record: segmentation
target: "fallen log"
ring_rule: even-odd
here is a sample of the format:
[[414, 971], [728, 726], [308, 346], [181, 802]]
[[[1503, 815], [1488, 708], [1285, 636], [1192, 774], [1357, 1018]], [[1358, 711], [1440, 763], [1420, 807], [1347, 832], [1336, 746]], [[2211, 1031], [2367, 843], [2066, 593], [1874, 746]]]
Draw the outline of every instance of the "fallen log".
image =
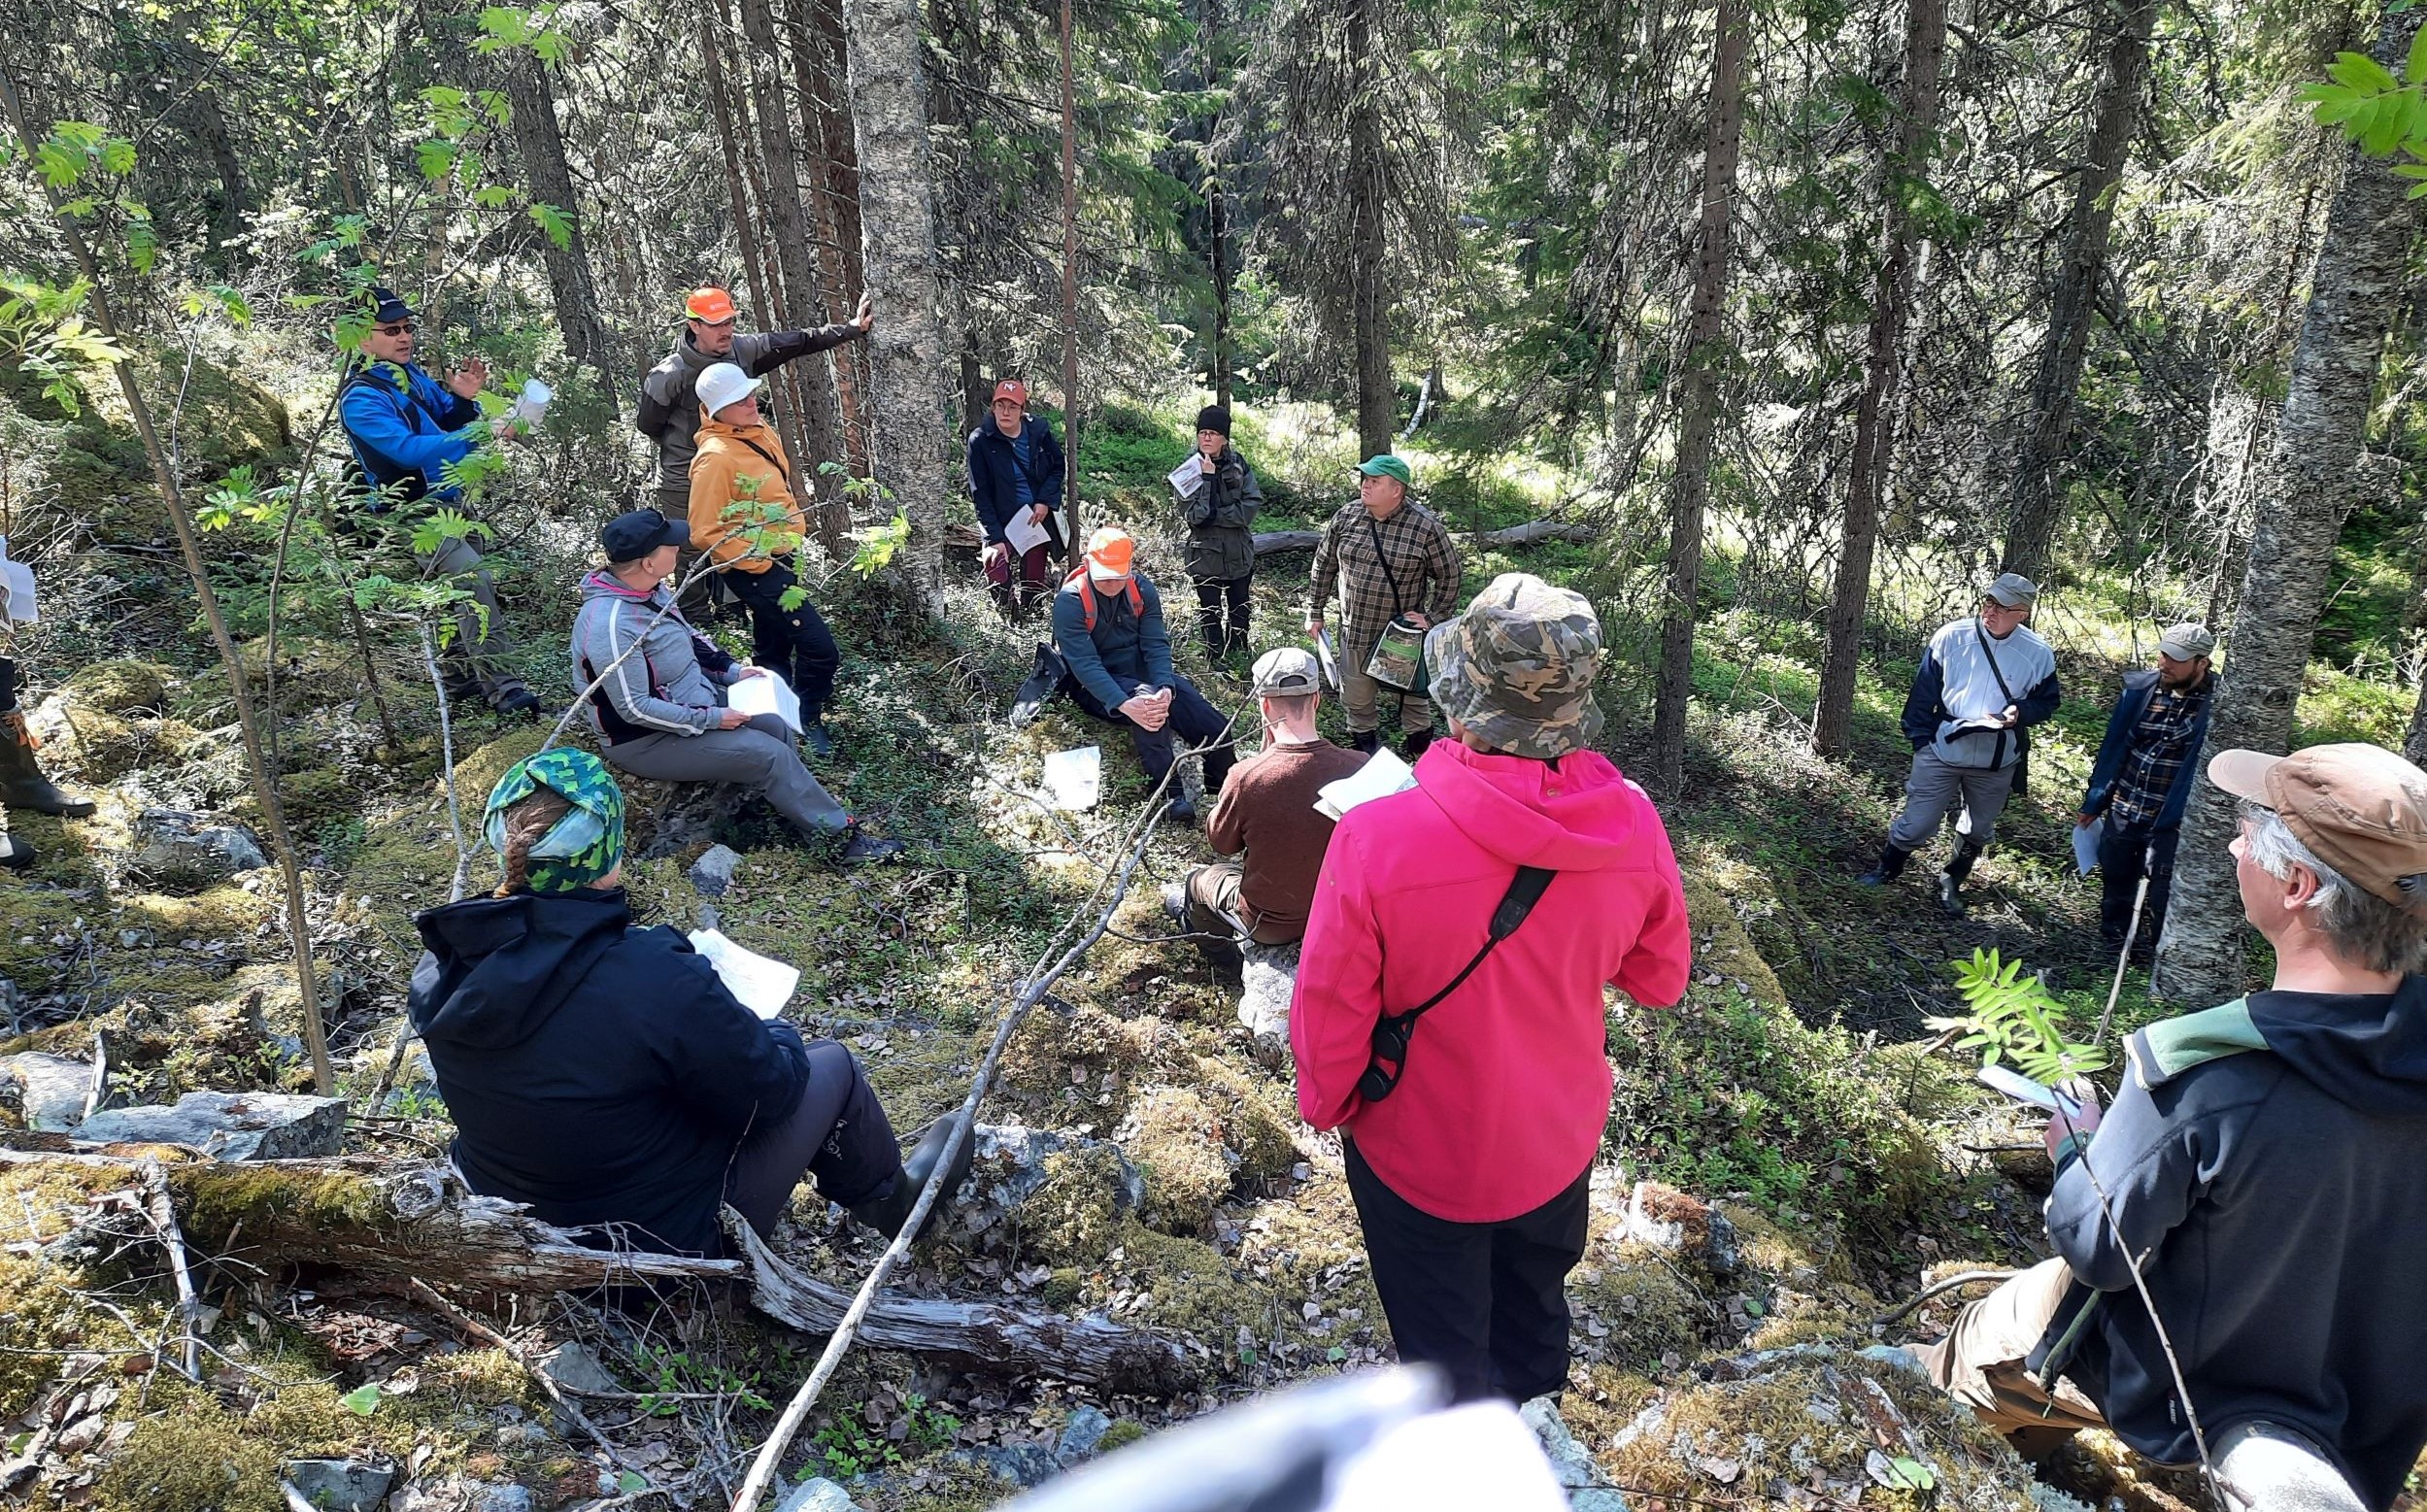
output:
[[[777, 1256], [728, 1209], [725, 1218], [742, 1259], [711, 1260], [585, 1247], [565, 1230], [528, 1217], [520, 1205], [469, 1193], [451, 1169], [434, 1165], [384, 1171], [371, 1161], [355, 1159], [223, 1162], [193, 1159], [160, 1164], [176, 1216], [196, 1260], [232, 1259], [253, 1266], [311, 1265], [471, 1291], [524, 1293], [712, 1283], [746, 1286], [758, 1312], [805, 1334], [830, 1334], [842, 1320], [851, 1296], [796, 1269]], [[1118, 1392], [1170, 1392], [1194, 1375], [1183, 1350], [1168, 1338], [1103, 1320], [890, 1293], [876, 1300], [860, 1331], [871, 1346], [940, 1357], [964, 1367], [1040, 1374]], [[146, 1157], [175, 1157], [170, 1147], [147, 1146], [138, 1153], [84, 1152], [61, 1154], [0, 1149], [0, 1164], [58, 1163], [124, 1168], [132, 1185], [142, 1180]]]
[[[1553, 540], [1578, 544], [1590, 542], [1595, 534], [1588, 526], [1546, 519], [1488, 531], [1456, 533], [1463, 545], [1492, 548], [1516, 548]], [[1322, 532], [1310, 530], [1258, 532], [1253, 538], [1256, 555], [1315, 550]]]

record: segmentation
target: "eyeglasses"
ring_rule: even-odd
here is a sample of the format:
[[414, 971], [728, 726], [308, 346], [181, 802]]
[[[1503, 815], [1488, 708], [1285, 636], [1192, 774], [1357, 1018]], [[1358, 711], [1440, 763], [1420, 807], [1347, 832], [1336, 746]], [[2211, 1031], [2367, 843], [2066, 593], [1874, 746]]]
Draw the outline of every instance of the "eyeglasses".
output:
[[378, 323], [375, 328], [381, 335], [392, 336], [414, 333], [418, 327], [418, 322], [411, 319], [397, 321]]

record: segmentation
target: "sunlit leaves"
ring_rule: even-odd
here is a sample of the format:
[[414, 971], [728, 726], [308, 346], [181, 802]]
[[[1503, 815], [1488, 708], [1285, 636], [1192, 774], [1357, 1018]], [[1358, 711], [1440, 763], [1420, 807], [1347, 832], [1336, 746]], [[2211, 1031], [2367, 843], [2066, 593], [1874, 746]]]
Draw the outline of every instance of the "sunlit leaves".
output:
[[0, 361], [9, 361], [39, 382], [43, 394], [68, 415], [79, 413], [82, 399], [75, 376], [80, 370], [99, 370], [129, 355], [120, 345], [89, 326], [81, 315], [90, 286], [81, 280], [61, 287], [14, 276], [0, 276]]
[[100, 127], [81, 121], [54, 121], [49, 137], [36, 148], [36, 170], [51, 188], [60, 190], [74, 187], [92, 172], [123, 177], [135, 167], [136, 155], [132, 141], [109, 134]]
[[2372, 157], [2388, 157], [2399, 151], [2421, 161], [2395, 166], [2394, 173], [2413, 182], [2409, 198], [2427, 196], [2427, 26], [2413, 37], [2401, 80], [2375, 58], [2355, 51], [2342, 51], [2326, 70], [2331, 83], [2311, 84], [2301, 92], [2319, 123], [2335, 126]]
[[542, 229], [552, 244], [559, 251], [567, 250], [570, 245], [572, 222], [560, 209], [549, 204], [534, 202], [528, 207], [527, 214]]
[[2105, 1068], [2108, 1057], [2096, 1045], [2070, 1041], [2064, 1033], [2064, 1006], [2036, 975], [2025, 976], [2021, 959], [2004, 960], [1999, 952], [1976, 950], [1971, 960], [1953, 962], [1958, 988], [1970, 1012], [1962, 1018], [1928, 1018], [1926, 1026], [1939, 1031], [1960, 1033], [1954, 1048], [1979, 1051], [1986, 1065], [2008, 1061], [2025, 1074], [2047, 1085]]

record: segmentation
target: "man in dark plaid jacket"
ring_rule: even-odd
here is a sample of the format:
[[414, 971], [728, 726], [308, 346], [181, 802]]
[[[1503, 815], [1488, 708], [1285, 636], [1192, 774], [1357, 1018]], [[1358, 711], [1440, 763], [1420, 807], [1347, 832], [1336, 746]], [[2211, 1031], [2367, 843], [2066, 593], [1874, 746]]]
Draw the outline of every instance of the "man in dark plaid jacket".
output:
[[1390, 621], [1403, 615], [1426, 629], [1458, 614], [1462, 563], [1452, 536], [1437, 517], [1406, 496], [1413, 477], [1404, 459], [1382, 454], [1360, 465], [1360, 502], [1343, 506], [1325, 526], [1315, 556], [1307, 632], [1311, 638], [1325, 631], [1327, 607], [1337, 589], [1344, 619], [1336, 647], [1343, 706], [1353, 748], [1369, 755], [1379, 750], [1382, 695], [1388, 691], [1397, 703], [1408, 759], [1418, 757], [1433, 739], [1434, 710], [1430, 700], [1386, 689], [1366, 673], [1367, 662]]
[[2168, 627], [2161, 635], [2157, 669], [2127, 673], [2075, 823], [2082, 828], [2099, 823], [2098, 862], [2102, 877], [2101, 931], [2108, 949], [2121, 947], [2131, 927], [2137, 888], [2145, 872], [2149, 880], [2148, 925], [2136, 940], [2136, 950], [2153, 950], [2164, 922], [2180, 824], [2209, 718], [2213, 685], [2210, 664], [2216, 635], [2202, 623], [2188, 622]]

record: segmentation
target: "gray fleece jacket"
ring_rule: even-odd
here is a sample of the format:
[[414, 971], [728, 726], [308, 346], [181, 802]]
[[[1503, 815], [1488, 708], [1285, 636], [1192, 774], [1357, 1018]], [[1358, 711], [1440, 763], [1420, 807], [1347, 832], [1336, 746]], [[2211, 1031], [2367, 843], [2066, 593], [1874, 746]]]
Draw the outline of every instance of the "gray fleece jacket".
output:
[[688, 490], [690, 466], [696, 451], [695, 434], [702, 420], [696, 388], [699, 376], [714, 363], [730, 362], [757, 378], [799, 357], [867, 337], [869, 333], [849, 322], [839, 322], [805, 331], [746, 332], [735, 335], [729, 353], [713, 357], [699, 351], [687, 328], [680, 335], [673, 350], [642, 379], [633, 424], [658, 448], [660, 489], [681, 492]]
[[606, 678], [589, 696], [589, 714], [603, 742], [611, 744], [654, 734], [696, 736], [719, 725], [725, 702], [723, 689], [738, 679], [739, 664], [690, 625], [662, 588], [644, 594], [603, 571], [590, 574], [581, 585], [582, 604], [573, 625], [570, 653], [573, 685], [577, 697], [603, 672]]

